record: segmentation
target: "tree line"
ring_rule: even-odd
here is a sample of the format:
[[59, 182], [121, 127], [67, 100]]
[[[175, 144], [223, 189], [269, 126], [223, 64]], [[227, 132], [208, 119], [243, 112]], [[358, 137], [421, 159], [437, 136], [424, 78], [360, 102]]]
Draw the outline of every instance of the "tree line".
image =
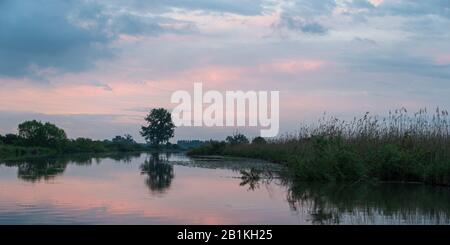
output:
[[65, 131], [55, 125], [48, 122], [43, 123], [43, 122], [35, 120], [31, 120], [22, 123], [18, 125], [18, 134], [12, 134], [0, 135], [0, 143], [10, 146], [29, 148], [29, 147], [48, 148], [58, 153], [76, 153], [87, 152], [98, 153], [112, 151], [137, 151], [143, 149], [144, 145], [136, 142], [131, 135], [116, 136], [110, 140], [95, 140], [88, 138], [83, 138], [69, 139]]
[[[171, 144], [169, 140], [174, 137], [175, 127], [170, 112], [163, 108], [154, 108], [145, 118], [145, 124], [141, 128], [140, 133], [147, 143], [139, 143], [129, 134], [115, 136], [111, 139], [103, 140], [96, 140], [88, 138], [83, 138], [69, 139], [65, 131], [57, 126], [49, 122], [43, 122], [35, 120], [26, 121], [18, 125], [18, 134], [12, 134], [0, 135], [0, 158], [58, 154], [73, 153], [93, 153], [116, 152], [125, 152], [155, 150], [159, 151], [162, 150], [188, 150], [206, 145], [206, 148], [211, 148], [215, 151], [220, 152], [227, 144], [231, 145], [248, 144], [249, 140], [244, 135], [237, 133], [231, 136], [227, 137], [225, 141], [208, 141], [206, 142], [197, 140], [191, 141], [179, 141], [180, 144]], [[257, 137], [251, 142], [261, 144], [266, 142], [263, 138]]]
[[64, 130], [49, 122], [43, 122], [35, 120], [26, 121], [18, 125], [18, 130], [17, 134], [12, 134], [0, 135], [0, 146], [3, 145], [0, 149], [0, 155], [12, 155], [16, 156], [27, 155], [39, 155], [39, 151], [47, 154], [54, 153], [92, 153], [115, 152], [121, 152], [142, 151], [152, 149], [176, 149], [176, 145], [172, 145], [168, 140], [174, 136], [175, 126], [172, 121], [171, 114], [163, 108], [157, 109], [152, 109], [150, 113], [145, 117], [146, 125], [142, 126], [140, 133], [145, 139], [147, 143], [144, 144], [136, 142], [134, 138], [128, 134], [115, 136], [110, 140], [96, 140], [88, 138], [83, 138], [69, 139]]

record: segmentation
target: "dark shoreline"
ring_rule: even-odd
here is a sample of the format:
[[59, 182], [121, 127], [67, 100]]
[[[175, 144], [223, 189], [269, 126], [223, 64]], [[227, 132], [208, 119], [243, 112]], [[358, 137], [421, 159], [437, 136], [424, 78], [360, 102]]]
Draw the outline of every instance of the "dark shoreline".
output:
[[47, 154], [27, 155], [15, 157], [2, 157], [0, 154], [0, 162], [9, 162], [20, 161], [39, 158], [49, 158], [72, 157], [89, 156], [94, 157], [106, 157], [115, 155], [120, 154], [130, 155], [146, 153], [175, 153], [186, 152], [183, 150], [174, 150], [149, 150], [127, 151], [119, 151], [97, 152], [90, 152], [68, 153], [51, 153]]
[[[273, 159], [266, 157], [258, 157], [258, 155], [254, 155], [250, 152], [245, 151], [252, 147], [251, 143], [250, 145], [244, 146], [248, 148], [242, 148], [238, 146], [230, 146], [223, 152], [227, 153], [219, 154], [215, 153], [211, 155], [205, 154], [192, 154], [196, 151], [187, 152], [187, 155], [194, 158], [198, 158], [208, 160], [233, 159], [245, 159], [262, 161], [266, 161], [275, 164], [280, 165], [287, 168], [290, 176], [293, 181], [300, 183], [347, 183], [350, 185], [361, 183], [398, 183], [426, 185], [440, 187], [450, 187], [450, 183], [430, 182], [422, 180], [412, 179], [382, 179], [375, 176], [371, 176], [363, 178], [355, 179], [328, 179], [330, 180], [321, 179], [303, 178], [298, 176], [296, 167], [296, 163], [288, 160]], [[291, 158], [298, 160], [298, 156], [293, 154]], [[254, 146], [257, 147], [265, 147], [263, 146]]]

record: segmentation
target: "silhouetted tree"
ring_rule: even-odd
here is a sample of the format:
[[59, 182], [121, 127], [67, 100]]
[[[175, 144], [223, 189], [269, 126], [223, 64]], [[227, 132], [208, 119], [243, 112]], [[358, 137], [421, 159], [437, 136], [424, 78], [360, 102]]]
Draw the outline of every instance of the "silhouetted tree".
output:
[[132, 151], [139, 150], [141, 146], [135, 141], [131, 135], [127, 134], [123, 136], [117, 136], [113, 138], [111, 142], [109, 142], [110, 144], [115, 150], [120, 151]]
[[1, 136], [1, 139], [2, 143], [10, 145], [16, 145], [20, 144], [20, 140], [19, 136], [18, 136], [14, 134], [6, 134], [5, 136]]
[[112, 140], [113, 143], [130, 144], [130, 145], [132, 144], [136, 144], [136, 142], [131, 135], [127, 134], [122, 137], [123, 136], [115, 136]]
[[23, 123], [18, 126], [19, 133], [19, 137], [23, 139], [27, 145], [36, 146], [56, 146], [61, 143], [68, 139], [67, 138], [65, 131], [50, 123], [44, 123], [34, 120], [32, 121], [27, 121]]
[[172, 121], [172, 118], [170, 112], [163, 108], [157, 109], [152, 109], [149, 115], [145, 119], [148, 124], [147, 126], [142, 126], [141, 134], [146, 140], [146, 141], [154, 146], [158, 147], [161, 143], [165, 143], [174, 136], [174, 132], [175, 126]]
[[249, 142], [249, 141], [245, 135], [238, 133], [236, 133], [231, 136], [229, 136], [226, 138], [226, 142], [232, 145], [243, 144], [248, 144]]
[[62, 153], [93, 153], [114, 152], [118, 151], [123, 152], [132, 152], [144, 149], [144, 144], [140, 144], [135, 141], [131, 135], [117, 136], [111, 140], [95, 140], [87, 138], [68, 139], [64, 130], [50, 123], [43, 123], [39, 121], [33, 120], [24, 122], [18, 126], [18, 134], [8, 134], [4, 136], [0, 135], [0, 144], [10, 145], [15, 147], [2, 147], [2, 151], [0, 158], [21, 157], [28, 155], [32, 155]]

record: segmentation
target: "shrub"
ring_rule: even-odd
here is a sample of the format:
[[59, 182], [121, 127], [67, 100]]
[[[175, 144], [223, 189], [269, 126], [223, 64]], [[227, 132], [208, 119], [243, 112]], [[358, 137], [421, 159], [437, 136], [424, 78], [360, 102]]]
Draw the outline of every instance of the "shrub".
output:
[[252, 144], [257, 144], [255, 145], [261, 144], [265, 144], [268, 142], [262, 137], [256, 137], [252, 140]]

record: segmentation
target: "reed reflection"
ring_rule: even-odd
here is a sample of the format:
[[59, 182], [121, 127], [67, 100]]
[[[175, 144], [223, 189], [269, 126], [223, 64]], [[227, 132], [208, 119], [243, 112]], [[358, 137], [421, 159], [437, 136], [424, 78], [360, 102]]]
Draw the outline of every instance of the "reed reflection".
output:
[[252, 168], [248, 170], [245, 169], [240, 171], [241, 177], [242, 182], [241, 180], [240, 186], [248, 186], [248, 189], [253, 191], [259, 189], [261, 185], [266, 185], [266, 186], [271, 183], [274, 177], [273, 173], [270, 171], [266, 171], [253, 168]]
[[287, 200], [292, 211], [302, 214], [307, 213], [308, 221], [314, 224], [397, 224], [403, 223], [412, 224], [448, 224], [450, 220], [450, 193], [449, 188], [431, 186], [419, 184], [397, 183], [358, 183], [354, 184], [336, 183], [312, 183], [296, 181], [288, 176], [272, 176], [266, 172], [248, 171], [241, 171], [242, 178], [241, 186], [248, 186], [248, 190], [255, 190], [264, 185], [275, 184], [284, 186], [287, 190]]

